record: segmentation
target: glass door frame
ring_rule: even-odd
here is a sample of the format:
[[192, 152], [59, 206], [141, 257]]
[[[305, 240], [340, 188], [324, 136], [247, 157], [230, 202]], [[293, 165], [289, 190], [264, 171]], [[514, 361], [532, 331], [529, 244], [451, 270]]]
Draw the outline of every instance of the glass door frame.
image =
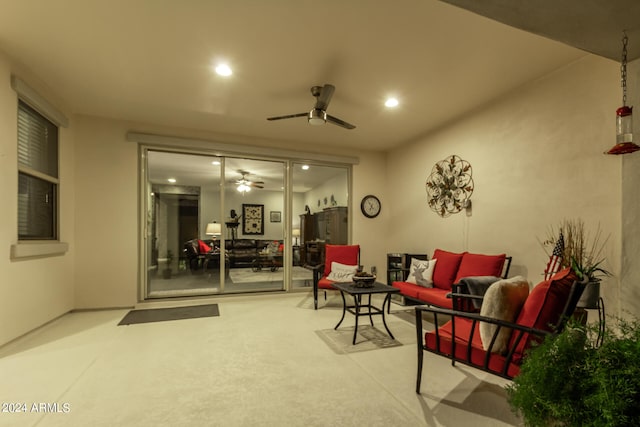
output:
[[[284, 166], [284, 173], [283, 208], [282, 219], [285, 224], [283, 228], [284, 251], [283, 262], [284, 279], [283, 292], [292, 292], [293, 242], [293, 172], [292, 168], [294, 164], [305, 163], [313, 165], [331, 166], [345, 169], [347, 174], [348, 210], [348, 238], [351, 243], [353, 226], [352, 189], [353, 164], [359, 163], [356, 158], [344, 157], [349, 161], [327, 161], [326, 156], [309, 154], [309, 157], [297, 157], [301, 154], [293, 151], [288, 156], [285, 150], [274, 150], [278, 156], [265, 156], [248, 152], [223, 151], [206, 147], [195, 147], [197, 140], [179, 140], [186, 144], [142, 142], [132, 138], [139, 134], [129, 134], [129, 138], [138, 142], [139, 179], [139, 193], [138, 197], [139, 211], [139, 254], [138, 297], [139, 302], [164, 299], [149, 296], [149, 279], [148, 262], [152, 237], [150, 233], [150, 222], [148, 214], [152, 202], [147, 157], [148, 151], [157, 151], [208, 156], [221, 158], [220, 190], [221, 198], [219, 217], [224, 219], [225, 205], [224, 193], [226, 178], [224, 170], [225, 157], [244, 157], [248, 159], [282, 162]], [[185, 295], [184, 298], [211, 297], [216, 297], [224, 294], [224, 269], [221, 269], [221, 284], [220, 293], [215, 293], [203, 295]], [[223, 233], [226, 233], [226, 225], [223, 224]], [[158, 141], [163, 142], [161, 137]]]

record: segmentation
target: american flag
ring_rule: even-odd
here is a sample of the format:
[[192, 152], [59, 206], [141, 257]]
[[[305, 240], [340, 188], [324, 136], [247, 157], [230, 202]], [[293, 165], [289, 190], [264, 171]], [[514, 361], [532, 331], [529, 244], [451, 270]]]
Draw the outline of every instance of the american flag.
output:
[[545, 270], [545, 280], [550, 279], [554, 274], [560, 270], [562, 259], [562, 254], [564, 250], [564, 240], [563, 235], [561, 230], [559, 236], [549, 260]]

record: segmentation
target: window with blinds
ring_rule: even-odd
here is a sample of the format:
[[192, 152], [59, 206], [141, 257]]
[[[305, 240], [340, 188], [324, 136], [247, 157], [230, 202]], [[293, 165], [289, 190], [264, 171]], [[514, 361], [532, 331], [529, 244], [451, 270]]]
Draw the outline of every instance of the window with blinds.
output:
[[57, 195], [59, 182], [58, 177], [58, 127], [20, 99], [18, 109], [18, 231], [20, 240], [56, 240], [58, 227], [57, 220]]

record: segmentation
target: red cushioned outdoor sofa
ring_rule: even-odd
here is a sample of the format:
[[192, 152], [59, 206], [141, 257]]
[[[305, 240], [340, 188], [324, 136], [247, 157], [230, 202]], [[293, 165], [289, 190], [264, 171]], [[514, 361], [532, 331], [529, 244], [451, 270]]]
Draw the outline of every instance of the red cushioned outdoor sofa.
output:
[[[434, 353], [451, 359], [452, 365], [459, 362], [507, 379], [512, 379], [519, 373], [522, 362], [533, 342], [538, 341], [548, 334], [560, 332], [566, 321], [574, 312], [585, 285], [579, 282], [571, 269], [567, 268], [555, 274], [551, 279], [543, 281], [534, 287], [524, 302], [514, 322], [510, 322], [483, 316], [479, 314], [428, 306], [416, 306], [415, 316], [418, 356], [416, 392], [420, 394], [424, 351]], [[482, 323], [496, 325], [492, 338], [483, 344], [480, 329]], [[507, 327], [511, 333], [506, 338], [506, 347], [501, 351], [494, 351], [496, 338]], [[423, 313], [431, 313], [435, 325], [443, 325], [425, 333], [423, 332]]]
[[451, 298], [451, 293], [465, 293], [465, 290], [455, 287], [464, 277], [491, 276], [506, 278], [508, 274], [512, 258], [505, 254], [493, 255], [476, 254], [467, 252], [457, 253], [436, 249], [432, 258], [437, 260], [433, 270], [433, 287], [427, 287], [403, 281], [392, 282], [392, 286], [398, 288], [405, 299], [420, 304], [427, 304], [438, 307], [454, 309], [454, 298]]

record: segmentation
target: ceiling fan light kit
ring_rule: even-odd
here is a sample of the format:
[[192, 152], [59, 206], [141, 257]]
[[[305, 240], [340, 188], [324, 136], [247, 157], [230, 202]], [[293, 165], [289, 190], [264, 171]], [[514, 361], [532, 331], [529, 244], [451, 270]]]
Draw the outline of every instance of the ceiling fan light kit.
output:
[[251, 187], [245, 184], [241, 184], [237, 187], [237, 191], [243, 193], [251, 191]]
[[327, 115], [325, 111], [318, 109], [313, 108], [309, 113], [308, 118], [308, 120], [309, 124], [314, 125], [321, 125], [325, 124], [327, 119]]
[[316, 99], [316, 105], [307, 113], [298, 113], [281, 116], [268, 117], [267, 120], [271, 121], [301, 117], [307, 117], [309, 125], [321, 125], [328, 122], [330, 123], [350, 130], [355, 128], [356, 126], [326, 113], [330, 101], [335, 90], [334, 86], [330, 84], [326, 84], [323, 86], [315, 86], [311, 87], [311, 93]]
[[252, 181], [246, 177], [251, 173], [241, 170], [236, 171], [241, 174], [241, 178], [234, 182], [237, 186], [237, 191], [244, 194], [250, 191], [252, 187], [260, 189], [264, 188], [264, 181]]

